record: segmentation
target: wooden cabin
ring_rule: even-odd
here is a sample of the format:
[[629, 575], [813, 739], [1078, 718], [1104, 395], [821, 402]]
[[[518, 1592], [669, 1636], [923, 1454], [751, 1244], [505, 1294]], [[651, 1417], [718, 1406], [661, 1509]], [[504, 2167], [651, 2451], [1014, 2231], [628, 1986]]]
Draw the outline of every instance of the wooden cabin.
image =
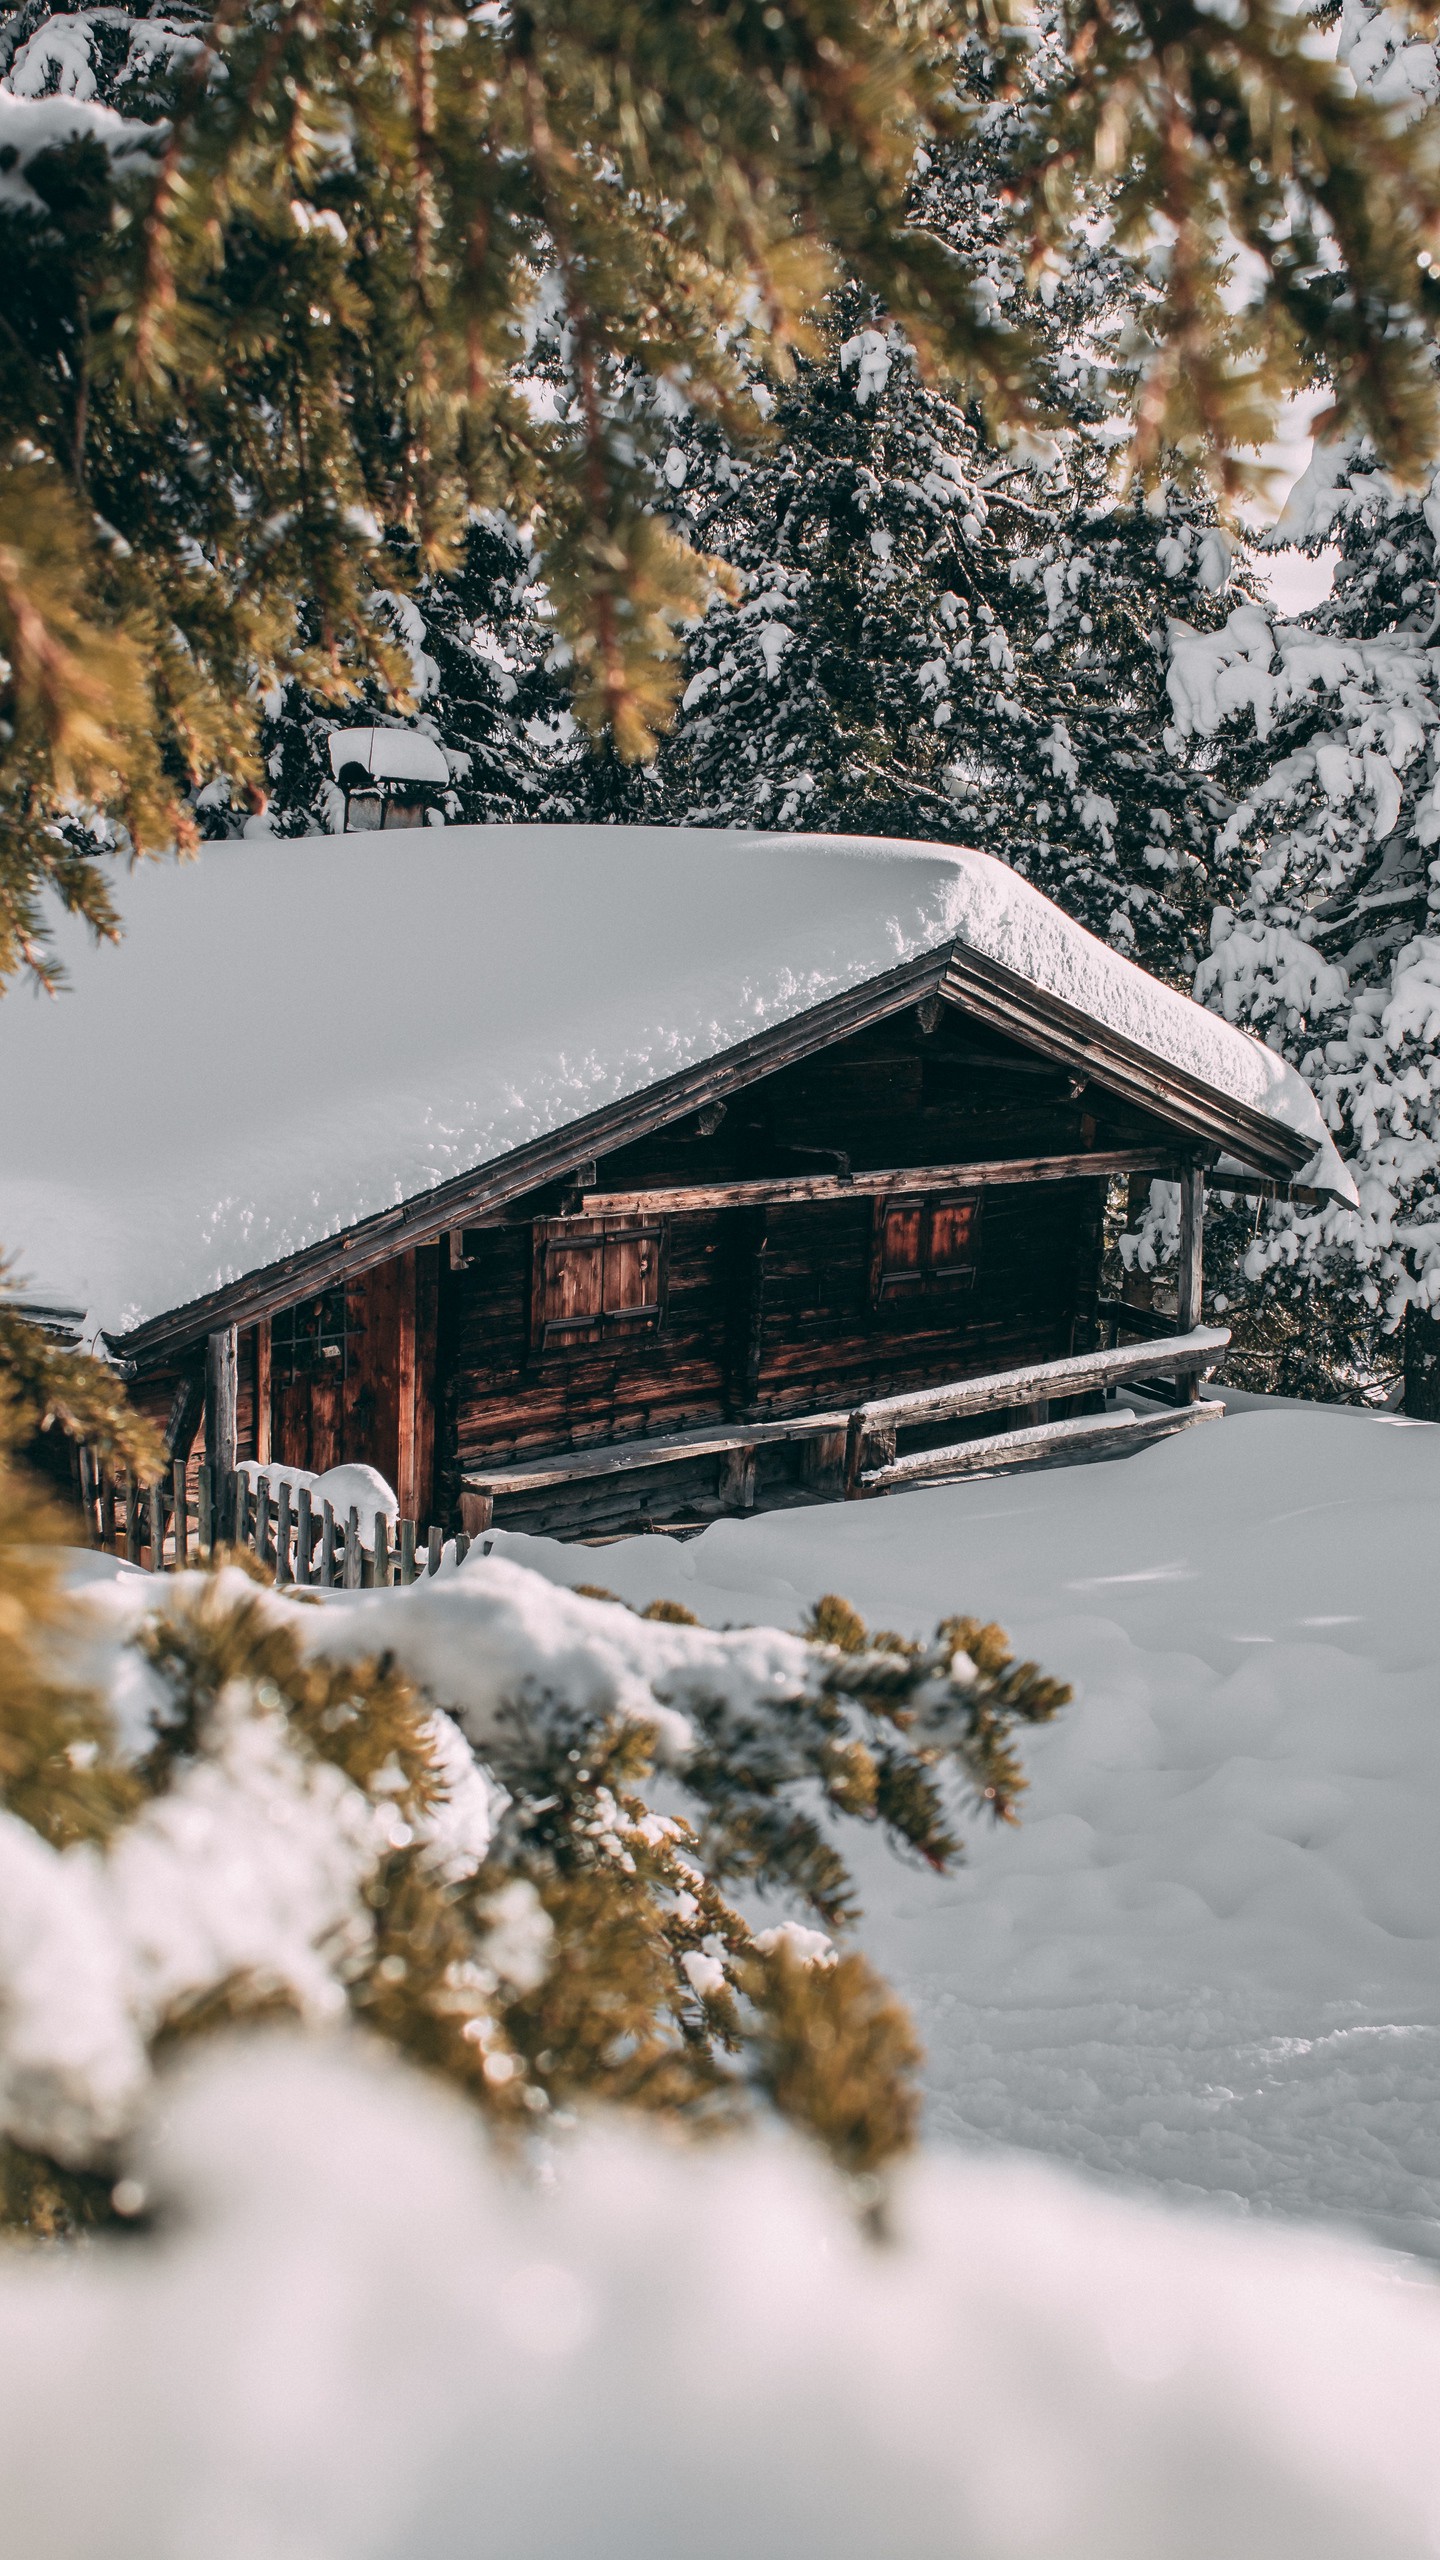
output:
[[[1228, 1338], [1202, 1326], [1203, 1186], [1217, 1164], [1226, 1189], [1345, 1188], [1311, 1095], [1279, 1060], [1095, 942], [989, 857], [938, 848], [652, 830], [495, 828], [214, 849], [225, 887], [150, 941], [153, 916], [195, 884], [151, 872], [130, 949], [90, 956], [69, 1007], [78, 1038], [97, 981], [124, 988], [133, 1039], [166, 986], [195, 1031], [220, 1006], [208, 1052], [176, 1047], [175, 1074], [210, 1078], [217, 1156], [207, 1157], [203, 1100], [167, 1135], [165, 1084], [137, 1073], [127, 1107], [153, 1113], [165, 1231], [132, 1240], [144, 1277], [102, 1331], [178, 1455], [316, 1471], [363, 1460], [389, 1480], [410, 1519], [594, 1536], [1130, 1445], [1196, 1418], [1195, 1382]], [[1176, 1315], [1160, 1320], [1102, 1297], [1102, 1226], [1111, 1183], [1156, 1175], [1181, 1182], [1184, 1227]], [[289, 987], [297, 941], [314, 953], [316, 1036], [276, 1041], [287, 992], [260, 991], [261, 1040], [247, 1043], [226, 966], [250, 972], [264, 946]], [[276, 1222], [278, 1249], [236, 1269], [235, 1236], [264, 1234], [266, 1148], [289, 1199], [313, 1145], [315, 1234]], [[384, 1054], [338, 1111], [323, 1066], [348, 985]], [[427, 1075], [449, 1079], [435, 1109], [485, 1118], [404, 1190], [408, 1114], [426, 1113]], [[97, 1291], [52, 1215], [41, 1281], [93, 1313]], [[243, 1156], [252, 1193], [217, 1249], [215, 1195]], [[23, 1184], [0, 1180], [0, 1231], [28, 1258]], [[146, 1064], [166, 1048], [116, 1046], [113, 1003], [85, 1051]], [[1139, 1381], [1150, 1404], [1106, 1405], [1107, 1393]], [[266, 926], [237, 951], [230, 911]], [[55, 1106], [50, 1136], [64, 1159], [64, 1106]], [[260, 1127], [246, 1156], [246, 1097]]]

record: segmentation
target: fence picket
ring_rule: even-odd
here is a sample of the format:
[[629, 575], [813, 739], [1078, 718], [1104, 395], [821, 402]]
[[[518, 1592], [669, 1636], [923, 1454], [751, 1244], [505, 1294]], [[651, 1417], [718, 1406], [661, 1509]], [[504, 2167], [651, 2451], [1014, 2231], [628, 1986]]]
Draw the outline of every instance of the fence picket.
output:
[[188, 1560], [188, 1499], [186, 1462], [178, 1458], [173, 1465], [173, 1499], [174, 1561], [178, 1571]]
[[133, 1473], [127, 1470], [124, 1478], [126, 1527], [125, 1532], [125, 1549], [127, 1561], [136, 1566], [140, 1565], [142, 1549], [139, 1486]]
[[295, 1573], [296, 1581], [303, 1586], [311, 1585], [312, 1578], [311, 1560], [313, 1541], [312, 1496], [309, 1486], [301, 1486], [297, 1498], [297, 1527]]
[[290, 1581], [291, 1518], [290, 1485], [288, 1478], [281, 1477], [279, 1490], [274, 1544], [275, 1548], [274, 1579], [277, 1586], [283, 1586]]
[[343, 1587], [349, 1589], [361, 1588], [362, 1570], [358, 1507], [352, 1505], [349, 1510], [345, 1533], [344, 1560], [342, 1578]]
[[327, 1498], [323, 1503], [320, 1578], [321, 1587], [327, 1589], [334, 1588], [336, 1577], [336, 1518], [331, 1504]]
[[262, 1568], [271, 1561], [270, 1516], [271, 1508], [270, 1484], [268, 1475], [257, 1475], [255, 1489], [254, 1532], [254, 1551]]
[[212, 1553], [216, 1541], [211, 1466], [203, 1460], [197, 1465], [197, 1541], [200, 1553], [208, 1558]]
[[162, 1483], [157, 1479], [148, 1487], [149, 1538], [151, 1558], [151, 1570], [158, 1573], [164, 1568], [164, 1493]]

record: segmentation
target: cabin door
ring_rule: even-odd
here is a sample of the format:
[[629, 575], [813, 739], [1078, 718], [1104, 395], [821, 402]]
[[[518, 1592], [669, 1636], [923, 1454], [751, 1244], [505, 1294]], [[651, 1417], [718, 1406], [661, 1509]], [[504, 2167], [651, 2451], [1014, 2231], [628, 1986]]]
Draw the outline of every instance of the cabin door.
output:
[[429, 1248], [401, 1255], [275, 1317], [269, 1329], [270, 1458], [320, 1474], [339, 1463], [362, 1462], [375, 1467], [396, 1490], [401, 1514], [426, 1526], [432, 1497], [434, 1446], [434, 1356], [439, 1249]]

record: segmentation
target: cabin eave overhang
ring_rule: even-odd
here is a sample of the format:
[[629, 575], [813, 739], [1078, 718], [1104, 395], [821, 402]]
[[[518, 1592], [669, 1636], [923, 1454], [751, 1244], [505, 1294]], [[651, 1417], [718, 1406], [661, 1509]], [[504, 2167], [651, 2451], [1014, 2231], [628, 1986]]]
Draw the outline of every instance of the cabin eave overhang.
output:
[[106, 1334], [113, 1352], [144, 1370], [186, 1353], [212, 1331], [260, 1320], [412, 1248], [432, 1243], [457, 1227], [499, 1222], [515, 1201], [575, 1175], [577, 1170], [929, 996], [936, 996], [1037, 1054], [1086, 1074], [1088, 1081], [1164, 1119], [1175, 1135], [1176, 1162], [1212, 1159], [1220, 1151], [1282, 1181], [1299, 1170], [1311, 1152], [1304, 1139], [1149, 1052], [960, 942], [947, 942], [687, 1069], [318, 1241], [121, 1334]]

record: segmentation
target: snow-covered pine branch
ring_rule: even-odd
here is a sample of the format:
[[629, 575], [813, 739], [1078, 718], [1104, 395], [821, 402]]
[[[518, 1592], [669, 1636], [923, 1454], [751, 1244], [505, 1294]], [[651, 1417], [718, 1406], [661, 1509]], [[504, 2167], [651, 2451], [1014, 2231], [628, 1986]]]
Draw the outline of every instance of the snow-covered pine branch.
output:
[[[326, 1604], [275, 1594], [237, 1566], [164, 1578], [121, 1577], [88, 1590], [33, 1640], [46, 1677], [0, 1763], [0, 2178], [10, 2219], [62, 2223], [107, 2213], [118, 2147], [142, 2113], [158, 2053], [213, 2026], [278, 2013], [321, 2024], [351, 2015], [455, 2082], [517, 2131], [602, 2100], [703, 2119], [734, 2117], [763, 2096], [815, 2133], [848, 2169], [870, 2172], [910, 2139], [915, 2048], [906, 2019], [864, 1960], [831, 1940], [855, 1910], [836, 1825], [858, 1817], [939, 1867], [960, 1854], [952, 1819], [962, 1797], [1006, 1819], [1023, 1787], [1016, 1731], [1053, 1714], [1069, 1693], [1011, 1655], [997, 1629], [952, 1619], [927, 1646], [869, 1634], [842, 1601], [822, 1602], [807, 1634], [702, 1628], [669, 1606], [641, 1618], [616, 1601], [565, 1591], [509, 1561], [477, 1557], [418, 1585]], [[779, 1900], [801, 1916], [760, 1929], [725, 1897], [730, 1884]]]

